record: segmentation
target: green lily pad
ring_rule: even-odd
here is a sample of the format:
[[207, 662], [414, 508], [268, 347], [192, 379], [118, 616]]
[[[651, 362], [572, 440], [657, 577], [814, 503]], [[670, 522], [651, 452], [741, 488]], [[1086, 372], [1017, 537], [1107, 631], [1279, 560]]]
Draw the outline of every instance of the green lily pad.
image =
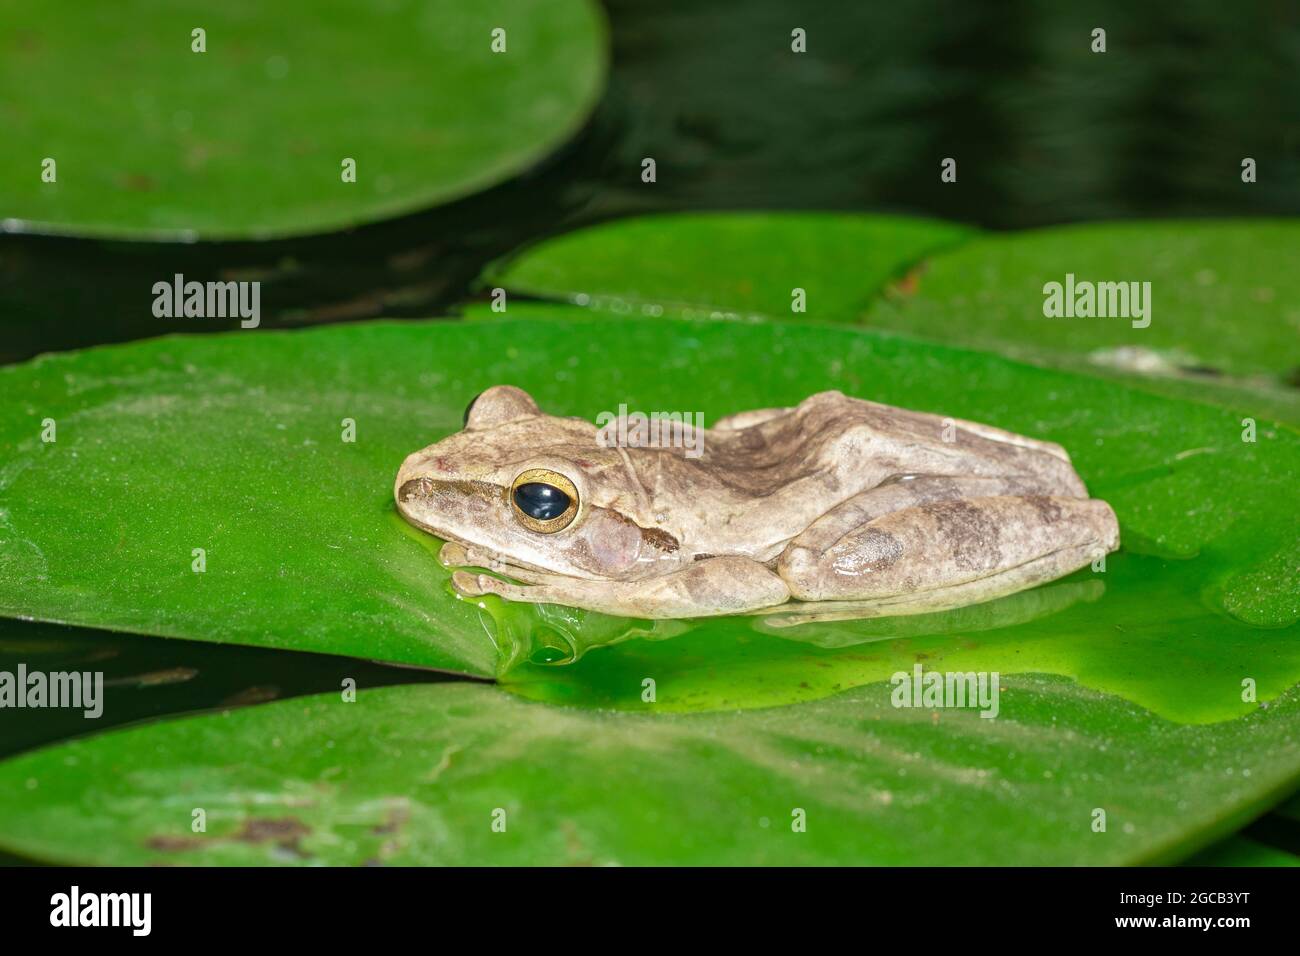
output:
[[[1243, 822], [1293, 785], [1300, 762], [1300, 702], [1295, 691], [1248, 717], [1203, 727], [1175, 726], [1132, 705], [1056, 678], [1022, 677], [1002, 686], [1000, 716], [891, 706], [891, 685], [875, 684], [816, 702], [736, 714], [638, 715], [573, 710], [518, 701], [494, 688], [462, 684], [362, 689], [353, 704], [327, 694], [112, 732], [24, 755], [0, 764], [0, 846], [25, 856], [57, 862], [131, 864], [975, 864], [1121, 864], [1174, 860]], [[196, 809], [204, 812], [205, 831], [193, 832]]]
[[[437, 355], [436, 333], [393, 374], [390, 349], [408, 349], [424, 335], [414, 327], [375, 324], [338, 334], [262, 334], [178, 337], [45, 357], [0, 370], [5, 394], [18, 401], [4, 409], [4, 477], [0, 484], [0, 601], [7, 615], [148, 634], [334, 653], [422, 665], [490, 677], [498, 657], [473, 608], [447, 596], [433, 538], [418, 534], [394, 513], [391, 484], [402, 457], [435, 434], [458, 428], [468, 386], [458, 379], [452, 354]], [[55, 442], [41, 440], [48, 420]]]
[[[971, 236], [969, 228], [931, 220], [829, 213], [769, 212], [688, 213], [630, 218], [556, 237], [488, 269], [485, 281], [533, 296], [564, 300], [625, 314], [732, 317], [759, 316], [838, 320], [861, 313], [888, 281], [898, 277], [917, 260]], [[796, 289], [804, 292], [803, 309], [795, 313]]]
[[[623, 313], [790, 316], [791, 288], [807, 289], [808, 319], [859, 322], [937, 341], [983, 348], [1034, 362], [1102, 375], [1173, 397], [1214, 402], [1254, 416], [1300, 425], [1300, 351], [1300, 277], [1290, 265], [1300, 232], [1297, 221], [1147, 222], [1084, 225], [990, 235], [932, 221], [793, 213], [730, 214], [652, 216], [621, 220], [551, 239], [488, 271], [487, 280], [521, 292]], [[1068, 273], [1080, 281], [1151, 282], [1151, 322], [1143, 329], [1124, 318], [1045, 318], [1044, 284], [1065, 281]]]
[[[1149, 708], [1182, 720], [1213, 721], [1242, 712], [1241, 679], [1252, 678], [1263, 702], [1300, 679], [1295, 651], [1297, 501], [1290, 489], [1300, 461], [1300, 436], [1263, 428], [1254, 444], [1243, 443], [1233, 414], [977, 353], [831, 326], [628, 319], [614, 334], [579, 309], [514, 304], [507, 318], [463, 323], [372, 323], [291, 333], [254, 332], [172, 338], [48, 357], [0, 370], [0, 385], [10, 398], [0, 422], [0, 614], [176, 637], [345, 654], [490, 676], [514, 671], [522, 692], [548, 696], [551, 681], [588, 684], [603, 655], [665, 654], [687, 670], [698, 641], [760, 640], [762, 659], [784, 662], [780, 681], [755, 668], [746, 686], [716, 667], [699, 670], [719, 681], [674, 707], [760, 706], [878, 680], [911, 651], [895, 649], [887, 662], [853, 662], [867, 640], [908, 640], [934, 648], [953, 635], [978, 634], [962, 666], [1062, 672], [1100, 690], [1136, 695]], [[459, 427], [467, 398], [500, 381], [527, 387], [547, 411], [593, 418], [608, 407], [700, 410], [708, 423], [734, 410], [792, 403], [829, 387], [886, 402], [983, 421], [1065, 444], [1091, 488], [1119, 513], [1124, 545], [1104, 574], [1082, 573], [1083, 597], [1057, 606], [1004, 608], [936, 621], [827, 623], [774, 632], [755, 619], [658, 625], [555, 609], [470, 603], [456, 599], [434, 557], [438, 543], [396, 518], [390, 484], [404, 455]], [[540, 683], [525, 664], [558, 640], [573, 653], [608, 644], [575, 667], [551, 667]], [[837, 681], [810, 653], [837, 655]], [[46, 419], [55, 423], [57, 442], [41, 441]], [[193, 570], [197, 548], [204, 550], [205, 571]], [[355, 423], [355, 442], [345, 441], [346, 418]], [[1203, 680], [1210, 671], [1224, 676], [1212, 689]]]
[[[0, 104], [6, 147], [0, 154], [0, 217], [8, 229], [133, 238], [258, 238], [328, 231], [411, 212], [491, 186], [535, 163], [572, 135], [586, 119], [602, 89], [606, 60], [604, 16], [592, 0], [496, 0], [367, 3], [362, 0], [313, 0], [254, 5], [142, 0], [61, 8], [0, 0], [0, 16], [8, 28], [0, 42], [0, 87], [24, 91]], [[505, 29], [505, 53], [492, 52], [493, 29]], [[355, 160], [356, 182], [343, 182], [343, 160]], [[42, 178], [45, 159], [55, 160], [55, 182]], [[204, 30], [204, 52], [194, 52], [196, 28]]]

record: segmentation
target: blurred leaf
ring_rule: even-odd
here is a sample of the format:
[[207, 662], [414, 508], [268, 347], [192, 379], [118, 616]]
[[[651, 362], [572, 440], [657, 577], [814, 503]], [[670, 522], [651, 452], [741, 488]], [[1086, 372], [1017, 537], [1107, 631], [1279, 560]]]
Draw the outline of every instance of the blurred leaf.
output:
[[[892, 707], [889, 685], [876, 684], [812, 703], [742, 713], [652, 716], [581, 711], [520, 702], [492, 687], [456, 684], [362, 690], [354, 704], [331, 694], [129, 729], [53, 747], [0, 764], [0, 844], [17, 853], [54, 862], [140, 864], [887, 864], [1117, 864], [1167, 861], [1245, 821], [1293, 783], [1300, 765], [1296, 692], [1247, 717], [1203, 727], [1175, 726], [1124, 702], [1055, 678], [1023, 677], [1002, 687], [1000, 716]], [[206, 811], [206, 833], [192, 832], [193, 809]], [[1105, 832], [1093, 832], [1098, 810], [1105, 812]], [[801, 809], [807, 832], [793, 829]]]
[[1186, 861], [1186, 865], [1214, 867], [1240, 867], [1244, 866], [1291, 867], [1300, 866], [1300, 858], [1290, 853], [1241, 836], [1233, 836], [1207, 848]]
[[[352, 0], [287, 0], [263, 4], [149, 0], [41, 5], [0, 0], [5, 35], [0, 44], [0, 87], [24, 92], [0, 102], [6, 147], [0, 154], [0, 214], [9, 229], [134, 238], [255, 238], [322, 232], [408, 213], [491, 186], [534, 164], [573, 134], [591, 112], [603, 85], [606, 55], [604, 18], [592, 0], [476, 0], [395, 0], [381, 4]], [[492, 29], [507, 30], [507, 53], [492, 53]], [[343, 159], [356, 160], [356, 182], [341, 181]], [[193, 52], [191, 30], [206, 30], [206, 52]], [[42, 181], [44, 159], [57, 162], [57, 182]]]
[[1300, 823], [1300, 794], [1296, 794], [1277, 808], [1277, 813], [1281, 816]]
[[[708, 316], [714, 314], [840, 320], [859, 314], [886, 283], [922, 257], [969, 237], [971, 229], [942, 222], [894, 217], [820, 213], [740, 212], [678, 214], [633, 218], [584, 229], [546, 241], [490, 269], [486, 280], [529, 295], [576, 302], [625, 314]], [[792, 314], [794, 289], [806, 292], [806, 313]]]

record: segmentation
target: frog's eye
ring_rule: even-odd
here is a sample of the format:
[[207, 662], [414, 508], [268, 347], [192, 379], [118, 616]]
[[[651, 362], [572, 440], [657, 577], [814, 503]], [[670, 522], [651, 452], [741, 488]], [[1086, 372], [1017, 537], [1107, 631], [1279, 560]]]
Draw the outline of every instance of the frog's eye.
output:
[[528, 469], [520, 474], [513, 482], [510, 495], [512, 507], [519, 521], [530, 530], [546, 533], [557, 532], [568, 526], [576, 517], [579, 502], [577, 489], [571, 481], [563, 475], [548, 469]]

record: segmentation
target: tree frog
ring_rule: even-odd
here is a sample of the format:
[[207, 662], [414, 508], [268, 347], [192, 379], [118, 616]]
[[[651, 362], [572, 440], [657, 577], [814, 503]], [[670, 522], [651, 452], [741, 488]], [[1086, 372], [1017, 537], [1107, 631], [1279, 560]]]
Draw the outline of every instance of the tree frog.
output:
[[829, 391], [811, 395], [796, 406], [739, 412], [675, 447], [607, 447], [594, 423], [548, 415], [520, 388], [501, 384], [484, 391], [467, 408], [463, 430], [406, 457], [395, 479], [396, 506], [406, 521], [444, 540], [439, 557], [462, 596], [496, 594], [507, 600], [552, 603], [638, 618], [665, 619], [801, 610], [843, 618], [846, 611], [868, 617], [940, 611], [989, 600], [1067, 575], [1119, 547], [1118, 521], [1108, 503], [1090, 497], [1063, 447], [981, 424], [898, 408]]

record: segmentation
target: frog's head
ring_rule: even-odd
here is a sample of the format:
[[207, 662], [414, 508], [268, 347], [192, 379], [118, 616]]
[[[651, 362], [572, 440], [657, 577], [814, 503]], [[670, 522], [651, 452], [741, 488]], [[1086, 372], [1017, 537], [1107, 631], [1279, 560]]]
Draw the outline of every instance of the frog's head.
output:
[[647, 525], [645, 493], [617, 449], [600, 446], [595, 425], [584, 420], [545, 415], [527, 392], [512, 386], [495, 386], [480, 394], [466, 410], [463, 430], [406, 457], [395, 480], [396, 508], [408, 522], [439, 537], [486, 551], [507, 564], [588, 579], [627, 579], [649, 574], [678, 559], [678, 543], [670, 534]]

